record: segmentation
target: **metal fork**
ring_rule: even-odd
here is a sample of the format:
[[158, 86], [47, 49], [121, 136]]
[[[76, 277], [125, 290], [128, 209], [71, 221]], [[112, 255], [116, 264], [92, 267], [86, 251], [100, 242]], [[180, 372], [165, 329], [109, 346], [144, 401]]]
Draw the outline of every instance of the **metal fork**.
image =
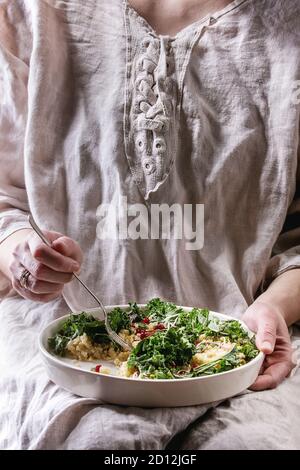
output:
[[[104, 316], [105, 326], [108, 334], [111, 339], [124, 349], [131, 351], [132, 347], [119, 336], [110, 326], [106, 309], [101, 301], [80, 278], [77, 274], [73, 272], [74, 276], [93, 298], [97, 302], [100, 307], [102, 311]], [[28, 219], [31, 226], [36, 233], [47, 246], [51, 247], [51, 244], [44, 235], [40, 228], [39, 228], [32, 215], [33, 214], [29, 214]]]

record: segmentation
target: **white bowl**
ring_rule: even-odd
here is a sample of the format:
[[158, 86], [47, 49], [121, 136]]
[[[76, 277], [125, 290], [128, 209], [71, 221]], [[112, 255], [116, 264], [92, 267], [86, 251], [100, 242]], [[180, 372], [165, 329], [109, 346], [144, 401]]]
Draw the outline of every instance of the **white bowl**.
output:
[[[247, 389], [255, 380], [259, 372], [264, 359], [264, 354], [260, 352], [254, 359], [244, 365], [232, 370], [213, 375], [191, 378], [160, 380], [151, 380], [127, 378], [118, 376], [101, 374], [89, 370], [98, 362], [85, 362], [59, 357], [50, 352], [48, 345], [48, 338], [54, 335], [59, 330], [60, 326], [69, 315], [68, 314], [50, 323], [41, 333], [39, 337], [39, 346], [48, 376], [54, 383], [75, 394], [83, 397], [92, 398], [112, 404], [145, 407], [168, 407], [187, 406], [213, 402], [231, 397]], [[89, 309], [85, 311], [101, 319], [99, 309]], [[210, 313], [223, 320], [233, 319], [234, 318], [214, 312]], [[101, 364], [113, 369], [111, 363], [101, 360]], [[118, 305], [118, 307], [127, 309], [128, 305]], [[108, 306], [107, 311], [111, 310], [117, 306]], [[241, 322], [244, 328], [249, 331], [245, 324]], [[182, 307], [187, 310], [192, 310], [188, 307]]]

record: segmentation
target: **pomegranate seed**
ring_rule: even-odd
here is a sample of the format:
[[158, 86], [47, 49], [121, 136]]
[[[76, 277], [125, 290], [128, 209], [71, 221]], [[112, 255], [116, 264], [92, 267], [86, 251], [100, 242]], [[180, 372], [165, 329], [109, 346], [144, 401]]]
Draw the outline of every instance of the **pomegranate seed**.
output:
[[102, 366], [100, 365], [96, 365], [95, 370], [95, 372], [99, 373], [100, 369]]
[[145, 317], [142, 321], [143, 323], [148, 324], [150, 323], [150, 319], [147, 317]]
[[144, 328], [137, 328], [136, 330], [136, 334], [140, 334], [146, 331], [145, 330]]
[[154, 330], [149, 330], [151, 331], [147, 330], [149, 331], [144, 331], [140, 336], [141, 339], [144, 339], [148, 337], [153, 335], [156, 331]]
[[156, 329], [162, 330], [166, 328], [165, 327], [162, 323], [160, 323], [156, 325], [155, 328]]

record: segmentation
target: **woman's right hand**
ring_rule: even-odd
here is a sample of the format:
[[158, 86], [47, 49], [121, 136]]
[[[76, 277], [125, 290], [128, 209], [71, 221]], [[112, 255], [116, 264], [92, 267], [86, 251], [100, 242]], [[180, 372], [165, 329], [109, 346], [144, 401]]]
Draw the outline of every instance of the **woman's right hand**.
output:
[[[49, 231], [43, 232], [51, 244], [51, 248], [47, 246], [34, 231], [30, 231], [15, 247], [12, 254], [12, 260], [9, 267], [11, 278], [13, 288], [24, 298], [36, 301], [47, 302], [52, 300], [60, 296], [65, 283], [71, 282], [73, 276], [72, 272], [79, 272], [83, 257], [80, 247], [74, 240], [57, 232]], [[20, 279], [25, 269], [29, 271], [29, 275], [26, 283], [26, 288], [22, 287], [20, 283]]]

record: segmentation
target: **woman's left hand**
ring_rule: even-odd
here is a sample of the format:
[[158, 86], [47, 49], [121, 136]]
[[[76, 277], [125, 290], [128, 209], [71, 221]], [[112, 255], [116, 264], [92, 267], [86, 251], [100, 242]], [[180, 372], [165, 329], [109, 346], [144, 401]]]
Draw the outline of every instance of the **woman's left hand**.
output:
[[292, 362], [292, 349], [287, 325], [280, 310], [275, 307], [263, 302], [255, 301], [246, 311], [242, 319], [252, 331], [256, 332], [256, 346], [266, 355], [264, 363], [259, 376], [251, 387], [251, 389], [257, 391], [274, 388], [280, 384], [289, 374], [294, 366]]

